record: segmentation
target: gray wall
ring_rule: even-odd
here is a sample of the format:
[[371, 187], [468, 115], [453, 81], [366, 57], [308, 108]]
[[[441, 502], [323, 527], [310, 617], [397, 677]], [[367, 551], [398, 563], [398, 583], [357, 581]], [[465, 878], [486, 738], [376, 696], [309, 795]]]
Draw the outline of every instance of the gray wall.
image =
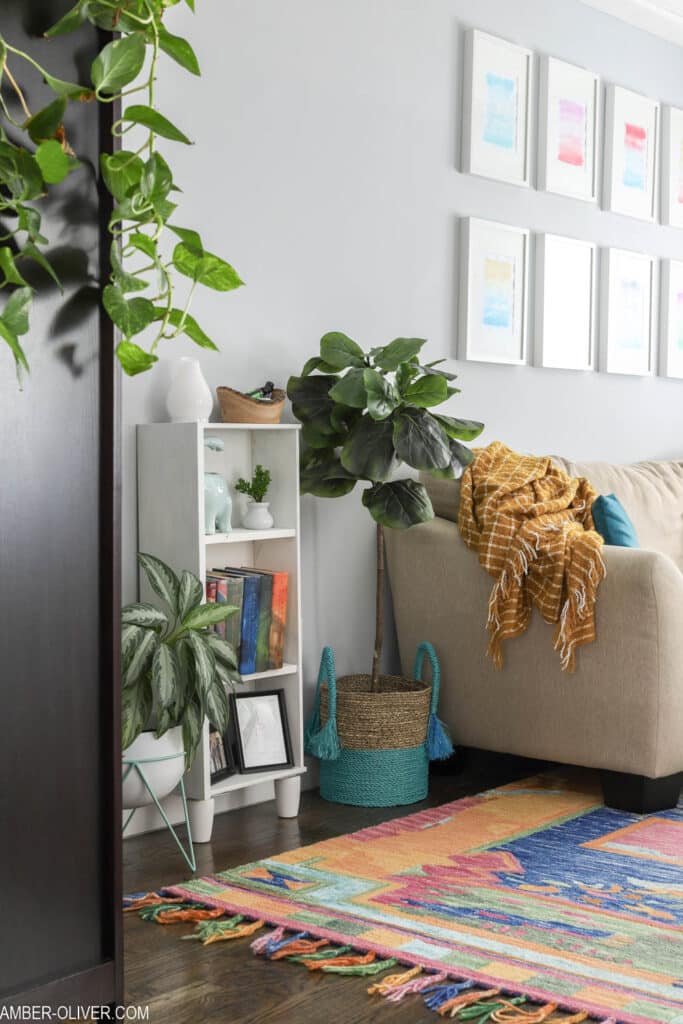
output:
[[[221, 345], [221, 355], [201, 354], [209, 385], [255, 386], [267, 378], [282, 382], [313, 353], [323, 332], [339, 328], [369, 347], [402, 335], [428, 337], [430, 358], [455, 355], [457, 313], [457, 228], [459, 216], [469, 214], [682, 259], [683, 233], [613, 215], [575, 201], [458, 174], [463, 29], [471, 25], [595, 70], [606, 79], [683, 106], [683, 51], [570, 0], [257, 0], [203, 0], [194, 19], [183, 5], [169, 11], [168, 27], [191, 37], [203, 68], [203, 79], [193, 80], [165, 59], [160, 70], [159, 104], [197, 142], [193, 148], [172, 147], [177, 179], [184, 188], [177, 223], [200, 227], [207, 245], [233, 262], [249, 286], [229, 296], [202, 291], [192, 312]], [[460, 363], [457, 367], [463, 394], [452, 401], [452, 411], [486, 421], [485, 443], [497, 437], [519, 449], [617, 461], [683, 455], [683, 382]], [[371, 524], [357, 493], [338, 501], [303, 500], [305, 673], [312, 683], [322, 644], [333, 644], [341, 670], [364, 669], [371, 655], [374, 550]], [[135, 422], [163, 419], [169, 357], [198, 351], [176, 342], [163, 366], [125, 385], [124, 589], [127, 599], [135, 596]]]

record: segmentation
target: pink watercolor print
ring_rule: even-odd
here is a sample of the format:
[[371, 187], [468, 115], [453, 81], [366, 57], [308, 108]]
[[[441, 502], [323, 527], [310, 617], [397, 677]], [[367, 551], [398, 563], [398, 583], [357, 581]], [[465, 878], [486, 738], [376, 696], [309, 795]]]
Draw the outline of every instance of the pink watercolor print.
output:
[[586, 105], [573, 100], [559, 99], [559, 132], [558, 161], [577, 167], [585, 166], [586, 156]]
[[647, 184], [647, 132], [644, 127], [625, 122], [623, 184], [627, 187], [645, 191]]

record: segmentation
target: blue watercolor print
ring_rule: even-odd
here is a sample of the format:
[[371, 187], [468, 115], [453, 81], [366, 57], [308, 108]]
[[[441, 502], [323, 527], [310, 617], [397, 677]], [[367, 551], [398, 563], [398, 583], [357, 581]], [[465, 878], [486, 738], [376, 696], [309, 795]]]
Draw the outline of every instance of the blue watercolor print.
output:
[[495, 259], [489, 257], [484, 260], [483, 301], [483, 324], [490, 327], [510, 329], [513, 323], [514, 291], [513, 262], [508, 260]]
[[515, 148], [516, 136], [517, 108], [517, 84], [514, 79], [503, 77], [491, 72], [487, 72], [485, 77], [486, 87], [486, 100], [483, 137], [485, 142], [500, 148], [511, 150]]

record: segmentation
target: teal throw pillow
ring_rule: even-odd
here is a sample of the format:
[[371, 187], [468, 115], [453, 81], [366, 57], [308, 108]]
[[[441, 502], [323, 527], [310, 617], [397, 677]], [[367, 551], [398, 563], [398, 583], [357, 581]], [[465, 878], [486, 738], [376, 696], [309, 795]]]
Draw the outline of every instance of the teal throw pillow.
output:
[[593, 504], [592, 509], [593, 518], [597, 532], [600, 533], [607, 545], [634, 548], [639, 548], [640, 546], [634, 526], [619, 499], [613, 494], [599, 496]]

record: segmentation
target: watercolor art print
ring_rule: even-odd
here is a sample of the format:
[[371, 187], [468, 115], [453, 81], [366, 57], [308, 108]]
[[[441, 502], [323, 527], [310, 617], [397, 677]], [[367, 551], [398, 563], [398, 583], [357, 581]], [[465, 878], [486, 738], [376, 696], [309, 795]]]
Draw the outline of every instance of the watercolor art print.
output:
[[540, 189], [588, 201], [597, 201], [597, 131], [600, 88], [598, 77], [587, 70], [554, 58], [544, 57], [541, 61], [541, 72], [539, 96], [539, 143], [538, 184]]
[[618, 213], [646, 220], [654, 220], [656, 213], [657, 192], [656, 188], [659, 123], [659, 103], [620, 87], [609, 85], [607, 91], [607, 116], [606, 120], [607, 142], [605, 168], [605, 200], [606, 208]]

